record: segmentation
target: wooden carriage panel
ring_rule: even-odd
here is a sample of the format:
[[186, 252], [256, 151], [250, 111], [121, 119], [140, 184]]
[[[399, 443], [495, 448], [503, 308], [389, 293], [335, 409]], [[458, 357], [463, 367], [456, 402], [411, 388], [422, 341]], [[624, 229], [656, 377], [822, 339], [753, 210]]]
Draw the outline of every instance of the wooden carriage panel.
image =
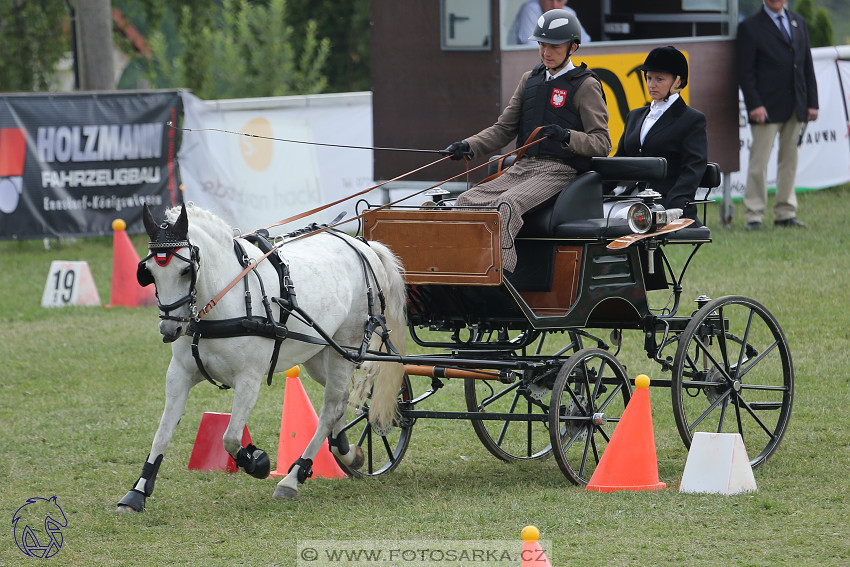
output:
[[583, 247], [579, 246], [557, 246], [555, 253], [553, 282], [551, 291], [539, 292], [519, 292], [522, 297], [536, 315], [541, 316], [553, 316], [564, 315], [575, 302], [578, 292], [579, 278], [581, 270], [582, 253]]
[[363, 234], [367, 240], [376, 240], [388, 246], [399, 258], [403, 264], [406, 284], [500, 285], [502, 281], [501, 263], [500, 214], [494, 211], [453, 211], [390, 209], [370, 210], [364, 216]]

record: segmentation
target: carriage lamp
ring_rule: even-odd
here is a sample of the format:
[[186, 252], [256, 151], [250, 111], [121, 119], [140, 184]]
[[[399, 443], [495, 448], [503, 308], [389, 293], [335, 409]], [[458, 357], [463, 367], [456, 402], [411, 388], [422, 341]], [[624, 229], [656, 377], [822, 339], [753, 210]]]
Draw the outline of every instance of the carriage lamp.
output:
[[637, 195], [644, 200], [634, 204], [630, 207], [627, 216], [628, 226], [633, 233], [642, 234], [652, 231], [669, 223], [666, 209], [655, 200], [661, 195], [653, 190], [646, 190]]

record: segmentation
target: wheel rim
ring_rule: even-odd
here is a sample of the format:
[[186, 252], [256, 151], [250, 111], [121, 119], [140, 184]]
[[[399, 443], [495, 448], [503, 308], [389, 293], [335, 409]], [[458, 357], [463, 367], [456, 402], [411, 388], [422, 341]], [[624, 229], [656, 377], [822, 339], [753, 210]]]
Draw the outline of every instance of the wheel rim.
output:
[[550, 440], [557, 463], [562, 472], [575, 484], [586, 485], [592, 476], [631, 396], [630, 384], [624, 368], [612, 354], [597, 348], [589, 348], [578, 351], [561, 367], [553, 388], [549, 420]]
[[680, 435], [688, 448], [695, 432], [740, 433], [754, 468], [764, 463], [777, 448], [787, 428], [793, 400], [793, 368], [788, 343], [777, 321], [764, 306], [754, 300], [739, 296], [729, 296], [711, 301], [698, 311], [681, 335], [674, 363], [672, 389], [674, 415]]
[[[523, 377], [520, 381], [506, 385], [499, 382], [467, 379], [464, 384], [467, 412], [498, 413], [513, 415], [530, 414], [540, 417], [540, 421], [522, 420], [515, 421], [503, 420], [470, 420], [480, 441], [491, 454], [504, 461], [541, 460], [549, 457], [551, 450], [548, 416], [552, 387], [560, 365], [553, 365]], [[581, 338], [570, 331], [565, 341], [562, 337], [553, 337], [552, 333], [541, 332], [536, 344], [529, 348], [534, 356], [552, 356], [554, 360], [581, 348]]]
[[[345, 424], [344, 430], [350, 443], [360, 447], [364, 455], [364, 462], [361, 468], [357, 469], [351, 468], [335, 457], [339, 465], [346, 474], [352, 477], [373, 477], [390, 472], [396, 468], [402, 459], [408, 447], [414, 421], [402, 417], [398, 425], [385, 435], [380, 434], [374, 430], [368, 420], [368, 406], [363, 410], [358, 410], [349, 406], [346, 411]], [[412, 387], [409, 377], [405, 374], [399, 396], [400, 404], [410, 401], [413, 397]]]

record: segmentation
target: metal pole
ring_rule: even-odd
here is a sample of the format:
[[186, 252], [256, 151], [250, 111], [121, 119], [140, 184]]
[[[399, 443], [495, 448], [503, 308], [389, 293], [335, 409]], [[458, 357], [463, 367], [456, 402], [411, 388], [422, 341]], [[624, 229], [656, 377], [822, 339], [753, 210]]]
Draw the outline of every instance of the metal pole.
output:
[[728, 174], [723, 174], [722, 177], [723, 197], [721, 205], [721, 221], [724, 226], [729, 226], [733, 220], [734, 214], [734, 208], [732, 203], [731, 190], [731, 183]]

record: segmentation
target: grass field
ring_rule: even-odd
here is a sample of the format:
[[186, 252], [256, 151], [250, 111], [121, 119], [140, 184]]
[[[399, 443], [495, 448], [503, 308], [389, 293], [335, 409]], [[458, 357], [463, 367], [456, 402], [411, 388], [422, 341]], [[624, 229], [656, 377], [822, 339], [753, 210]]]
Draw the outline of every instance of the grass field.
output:
[[[781, 323], [791, 346], [797, 378], [791, 427], [775, 455], [755, 473], [758, 493], [735, 496], [682, 495], [677, 491], [687, 455], [673, 422], [668, 389], [651, 389], [660, 478], [669, 488], [653, 492], [591, 493], [570, 484], [552, 460], [506, 465], [488, 454], [466, 421], [419, 420], [406, 457], [395, 472], [373, 480], [309, 480], [295, 502], [272, 500], [275, 480], [256, 480], [247, 475], [186, 470], [202, 412], [230, 410], [231, 396], [203, 383], [194, 390], [158, 476], [155, 493], [143, 515], [115, 515], [115, 505], [138, 476], [162, 412], [164, 376], [171, 349], [160, 342], [155, 308], [40, 308], [42, 290], [51, 260], [87, 260], [105, 304], [110, 294], [111, 238], [53, 242], [47, 251], [40, 241], [0, 243], [0, 424], [0, 520], [0, 566], [33, 564], [16, 547], [10, 518], [27, 498], [56, 496], [68, 519], [63, 546], [50, 565], [295, 565], [299, 540], [414, 540], [426, 544], [448, 540], [507, 540], [521, 550], [520, 529], [529, 523], [538, 526], [552, 565], [850, 565], [848, 489], [850, 485], [850, 334], [847, 281], [850, 270], [850, 187], [801, 194], [801, 217], [812, 225], [809, 230], [773, 229], [752, 233], [744, 231], [740, 208], [730, 229], [711, 222], [714, 242], [701, 249], [685, 280], [685, 302], [699, 295], [745, 294], [765, 304]], [[271, 388], [265, 387], [248, 424], [255, 442], [276, 458], [284, 380], [280, 374]], [[640, 333], [626, 334], [622, 358], [630, 373], [658, 376], [658, 367], [644, 356]], [[450, 380], [429, 409], [461, 408], [463, 384]], [[321, 393], [306, 376], [304, 382], [315, 402]], [[147, 238], [133, 237], [141, 253]]]

